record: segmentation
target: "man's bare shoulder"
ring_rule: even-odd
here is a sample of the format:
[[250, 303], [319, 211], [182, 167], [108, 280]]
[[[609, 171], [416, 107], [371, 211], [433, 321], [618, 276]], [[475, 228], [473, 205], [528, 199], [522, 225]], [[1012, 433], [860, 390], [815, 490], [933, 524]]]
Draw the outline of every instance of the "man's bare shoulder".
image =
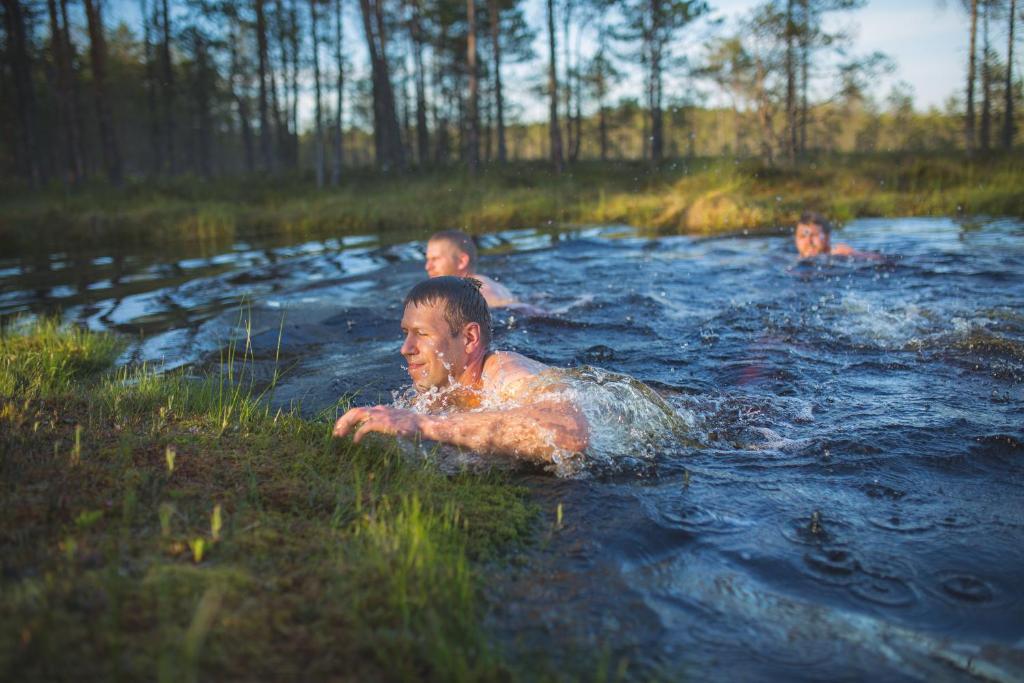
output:
[[511, 376], [534, 375], [552, 369], [545, 364], [515, 352], [507, 351], [494, 351], [486, 359], [483, 370], [483, 374], [499, 374]]
[[843, 256], [871, 260], [881, 260], [885, 257], [876, 252], [858, 250], [847, 244], [843, 243], [838, 243], [832, 246], [830, 253], [833, 256]]
[[475, 272], [471, 277], [475, 278], [481, 282], [481, 292], [490, 307], [499, 307], [517, 303], [517, 299], [512, 294], [508, 288], [493, 279]]
[[539, 381], [543, 381], [547, 375], [557, 373], [554, 369], [538, 361], [529, 358], [518, 353], [506, 351], [495, 351], [487, 357], [482, 372], [482, 377], [485, 388], [492, 391], [503, 392], [513, 390], [517, 393], [530, 389]]

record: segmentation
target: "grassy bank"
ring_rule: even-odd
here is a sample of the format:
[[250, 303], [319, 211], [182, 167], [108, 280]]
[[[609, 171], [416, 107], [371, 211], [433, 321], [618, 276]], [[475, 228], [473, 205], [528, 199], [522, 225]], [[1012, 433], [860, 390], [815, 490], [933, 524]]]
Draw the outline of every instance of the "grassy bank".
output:
[[56, 190], [38, 195], [5, 190], [0, 211], [0, 239], [20, 250], [110, 244], [156, 246], [196, 241], [212, 252], [255, 237], [291, 242], [350, 234], [377, 234], [415, 238], [445, 227], [458, 227], [477, 232], [548, 225], [622, 222], [666, 232], [706, 233], [791, 225], [804, 208], [814, 208], [842, 221], [862, 216], [985, 214], [1024, 216], [1024, 161], [1018, 155], [966, 159], [959, 155], [876, 154], [824, 156], [808, 160], [791, 169], [769, 167], [760, 162], [723, 159], [678, 160], [656, 168], [638, 162], [580, 163], [558, 176], [542, 163], [515, 163], [503, 168], [491, 167], [475, 180], [459, 169], [392, 176], [352, 171], [342, 187], [317, 191], [308, 181], [253, 178], [209, 183], [191, 179], [156, 184], [136, 183], [120, 190], [98, 187], [67, 194]]
[[269, 413], [236, 374], [223, 373], [202, 381], [111, 368], [121, 345], [110, 337], [59, 328], [46, 322], [0, 338], [0, 677], [4, 680], [422, 680], [483, 680], [515, 678], [480, 631], [481, 606], [477, 590], [481, 569], [528, 533], [536, 515], [519, 490], [491, 476], [443, 476], [429, 465], [412, 463], [392, 449], [331, 441], [328, 420], [308, 421], [293, 415]]

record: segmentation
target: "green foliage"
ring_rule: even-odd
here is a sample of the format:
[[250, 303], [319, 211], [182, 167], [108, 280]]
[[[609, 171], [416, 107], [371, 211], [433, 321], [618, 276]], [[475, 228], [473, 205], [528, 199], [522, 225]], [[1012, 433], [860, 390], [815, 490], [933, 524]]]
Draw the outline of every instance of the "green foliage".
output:
[[88, 378], [109, 368], [122, 347], [121, 342], [109, 335], [93, 334], [74, 326], [62, 326], [56, 319], [44, 319], [15, 325], [0, 334], [0, 396], [53, 397], [69, 390], [74, 382]]
[[401, 177], [374, 174], [352, 175], [341, 189], [318, 191], [302, 183], [177, 183], [84, 194], [63, 202], [42, 194], [6, 204], [0, 211], [0, 239], [26, 252], [63, 245], [175, 248], [190, 244], [189, 253], [214, 254], [240, 239], [281, 244], [351, 234], [379, 234], [388, 240], [419, 239], [446, 225], [476, 232], [547, 225], [622, 222], [669, 232], [713, 232], [790, 225], [806, 206], [842, 219], [884, 215], [945, 215], [972, 213], [1024, 216], [1024, 202], [1018, 189], [1024, 174], [1024, 162], [1014, 155], [965, 158], [958, 154], [923, 153], [819, 154], [801, 160], [795, 167], [771, 166], [754, 159], [698, 158], [672, 161], [657, 167], [637, 162], [581, 162], [559, 176], [543, 163], [519, 163], [487, 169], [476, 179], [460, 171], [442, 170]]
[[[250, 388], [243, 350], [218, 374], [196, 382], [180, 375], [158, 375], [144, 368], [106, 373], [118, 347], [116, 340], [43, 322], [3, 336], [5, 382], [0, 389], [0, 672], [4, 679], [244, 679], [505, 680], [515, 676], [480, 631], [479, 568], [528, 536], [536, 515], [519, 490], [496, 475], [443, 475], [428, 461], [416, 460], [384, 442], [359, 447], [330, 438], [332, 413], [312, 422], [290, 413], [271, 413]], [[29, 382], [40, 367], [50, 379]]]

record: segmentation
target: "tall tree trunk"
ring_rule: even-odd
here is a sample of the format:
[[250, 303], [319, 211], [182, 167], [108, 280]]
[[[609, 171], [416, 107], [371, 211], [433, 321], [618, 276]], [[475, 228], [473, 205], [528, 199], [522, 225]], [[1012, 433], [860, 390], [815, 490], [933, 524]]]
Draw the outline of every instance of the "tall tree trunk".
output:
[[977, 23], [977, 6], [978, 0], [971, 0], [970, 12], [969, 54], [967, 75], [966, 94], [965, 129], [965, 148], [968, 154], [973, 153], [976, 145], [975, 128], [974, 93], [976, 69], [976, 45]]
[[1014, 113], [1013, 80], [1013, 54], [1016, 4], [1016, 0], [1010, 0], [1006, 70], [1004, 90], [1005, 103], [1004, 108], [1004, 117], [1002, 135], [1002, 147], [1008, 151], [1012, 149], [1015, 130]]
[[649, 44], [645, 44], [643, 48], [642, 66], [644, 75], [645, 101], [646, 111], [642, 107], [640, 112], [641, 122], [641, 159], [647, 162], [650, 158], [650, 114], [651, 108], [650, 104], [652, 96], [652, 84], [650, 76], [649, 63]]
[[240, 73], [238, 54], [238, 35], [233, 26], [229, 35], [230, 56], [230, 68], [229, 85], [232, 96], [237, 106], [243, 145], [244, 160], [246, 172], [252, 174], [255, 170], [255, 156], [249, 109], [244, 94], [239, 92], [236, 83]]
[[325, 156], [323, 128], [321, 82], [319, 63], [319, 46], [317, 0], [310, 0], [311, 30], [315, 93], [315, 141], [314, 158], [316, 183], [318, 188], [324, 187], [325, 179]]
[[385, 0], [374, 0], [374, 13], [376, 18], [377, 34], [379, 38], [379, 63], [382, 68], [378, 70], [383, 76], [382, 80], [384, 95], [382, 99], [382, 120], [387, 122], [386, 126], [391, 132], [387, 137], [391, 150], [388, 156], [393, 160], [388, 166], [397, 170], [405, 170], [407, 157], [401, 129], [398, 123], [396, 101], [390, 75], [390, 70], [387, 50], [388, 40], [386, 31], [388, 26], [384, 12]]
[[801, 71], [800, 82], [799, 133], [798, 151], [801, 155], [806, 153], [807, 143], [807, 130], [809, 110], [808, 98], [809, 80], [808, 82], [809, 71], [811, 28], [811, 21], [809, 0], [801, 0], [801, 10], [800, 63]]
[[786, 155], [790, 162], [794, 164], [798, 143], [798, 138], [796, 106], [796, 66], [795, 43], [795, 26], [793, 14], [793, 0], [786, 0], [785, 21], [785, 44], [786, 100], [785, 104], [786, 110]]
[[409, 93], [410, 81], [412, 80], [407, 59], [400, 59], [401, 77], [401, 127], [404, 144], [403, 148], [405, 157], [411, 160], [413, 155], [412, 143], [413, 137], [412, 116], [413, 96]]
[[90, 164], [87, 157], [84, 136], [82, 114], [84, 110], [83, 101], [79, 79], [74, 69], [76, 50], [70, 34], [67, 7], [67, 0], [61, 0], [60, 5], [62, 24], [62, 38], [69, 69], [69, 79], [71, 90], [71, 99], [70, 108], [73, 139], [76, 155], [81, 166], [83, 179], [88, 173]]
[[199, 171], [202, 176], [207, 179], [212, 176], [211, 160], [212, 144], [212, 121], [210, 105], [208, 74], [209, 70], [207, 51], [204, 38], [197, 29], [193, 33], [196, 68], [195, 100], [197, 111], [198, 147], [197, 151]]
[[[278, 165], [291, 166], [291, 111], [288, 45], [288, 16], [282, 0], [275, 0], [275, 21], [277, 48], [277, 64], [275, 65], [272, 57], [270, 69], [275, 114], [276, 146], [276, 157]], [[275, 72], [280, 73], [280, 93], [279, 91]]]
[[599, 110], [599, 127], [600, 149], [600, 155], [601, 161], [607, 161], [608, 143], [606, 107], [602, 99], [598, 102]]
[[427, 124], [426, 77], [423, 58], [423, 35], [420, 14], [419, 1], [413, 1], [412, 6], [413, 12], [410, 22], [410, 29], [413, 46], [413, 52], [415, 72], [416, 104], [416, 123], [417, 161], [420, 166], [425, 166], [429, 161], [429, 136]]
[[743, 123], [744, 119], [738, 105], [734, 99], [731, 109], [732, 109], [732, 118], [734, 130], [733, 151], [733, 156], [737, 158], [740, 157], [745, 148], [744, 141], [746, 136]]
[[503, 165], [507, 160], [507, 150], [504, 117], [504, 105], [502, 87], [501, 64], [500, 27], [500, 10], [496, 0], [489, 0], [490, 26], [492, 49], [494, 57], [494, 94], [497, 146], [497, 161]]
[[34, 188], [42, 182], [42, 171], [39, 161], [40, 156], [34, 88], [32, 83], [30, 59], [28, 49], [23, 9], [19, 0], [3, 0], [8, 43], [7, 52], [10, 58], [15, 91], [15, 107], [21, 133], [20, 142], [16, 147], [19, 168], [30, 180]]
[[570, 30], [574, 5], [574, 0], [563, 0], [562, 5], [563, 13], [562, 17], [563, 23], [563, 57], [564, 65], [562, 88], [562, 92], [564, 99], [564, 117], [566, 125], [564, 141], [568, 159], [571, 162], [571, 153], [574, 143], [573, 137], [574, 131], [572, 123], [572, 86], [571, 71]]
[[475, 0], [467, 0], [467, 65], [469, 84], [469, 95], [467, 111], [468, 118], [466, 159], [470, 173], [475, 175], [479, 171], [480, 153], [479, 89], [476, 38], [476, 15]]
[[486, 166], [492, 162], [493, 132], [494, 123], [493, 118], [493, 100], [485, 96], [482, 97], [481, 134], [483, 137], [481, 144], [484, 156], [483, 161]]
[[762, 153], [769, 166], [774, 166], [774, 137], [773, 106], [766, 84], [768, 70], [761, 60], [757, 59], [755, 65], [754, 88], [756, 94], [756, 117], [759, 124]]
[[270, 108], [272, 123], [274, 144], [271, 152], [275, 170], [280, 168], [284, 156], [286, 140], [288, 133], [287, 125], [279, 96], [276, 70], [273, 58], [268, 46], [268, 65]]
[[267, 56], [268, 52], [264, 6], [265, 0], [255, 0], [254, 5], [256, 17], [256, 29], [258, 60], [258, 86], [259, 90], [258, 103], [260, 126], [260, 144], [263, 168], [269, 172], [273, 170], [272, 141], [268, 102]]
[[608, 147], [607, 114], [605, 103], [605, 98], [607, 94], [607, 80], [608, 76], [605, 71], [606, 63], [605, 57], [606, 37], [607, 32], [603, 23], [599, 26], [599, 45], [596, 60], [597, 69], [595, 81], [595, 92], [598, 108], [599, 124], [598, 128], [599, 136], [600, 157], [601, 161], [607, 161]]
[[447, 100], [444, 84], [442, 66], [440, 56], [448, 38], [448, 24], [442, 22], [438, 44], [434, 51], [433, 69], [434, 89], [433, 107], [436, 136], [435, 163], [440, 164], [447, 162], [449, 141], [449, 120], [446, 112]]
[[573, 118], [574, 128], [575, 132], [574, 137], [574, 145], [570, 152], [571, 158], [575, 163], [580, 157], [582, 142], [582, 106], [579, 88], [580, 84], [578, 82], [575, 92], [576, 109]]
[[468, 148], [466, 143], [467, 133], [466, 99], [463, 95], [465, 87], [461, 82], [456, 99], [457, 103], [456, 109], [457, 113], [457, 126], [459, 137], [458, 136], [459, 162], [466, 162], [466, 153]]
[[[44, 182], [48, 181], [52, 174], [56, 173], [57, 177], [65, 187], [69, 187], [64, 174], [64, 151], [60, 143], [62, 137], [60, 127], [58, 105], [56, 118], [49, 106], [41, 112], [41, 119], [38, 125], [40, 131], [39, 142], [43, 159], [40, 165]], [[51, 97], [56, 95], [59, 91], [58, 77], [52, 60], [41, 59], [46, 91]]]
[[146, 83], [146, 100], [149, 123], [151, 154], [151, 173], [154, 177], [163, 172], [163, 150], [162, 131], [157, 102], [157, 79], [155, 59], [153, 52], [151, 29], [154, 22], [156, 9], [150, 14], [147, 0], [140, 0], [140, 9], [143, 23], [144, 51]]
[[[696, 154], [696, 140], [697, 138], [695, 128], [695, 116], [691, 115], [686, 117], [689, 123], [689, 130], [687, 136], [687, 157], [691, 160], [695, 158]], [[684, 115], [686, 110], [684, 108]]]
[[554, 0], [547, 0], [547, 18], [549, 38], [549, 64], [548, 75], [550, 157], [557, 173], [561, 173], [563, 165], [562, 142], [558, 114], [558, 91], [554, 10]]
[[662, 51], [662, 11], [661, 0], [650, 0], [651, 23], [650, 30], [650, 106], [651, 128], [650, 138], [651, 144], [651, 161], [656, 164], [663, 159], [664, 151], [664, 142], [662, 100], [662, 67], [661, 63]]
[[60, 32], [57, 20], [56, 8], [54, 0], [47, 0], [47, 7], [50, 26], [50, 46], [53, 63], [53, 68], [47, 70], [50, 76], [52, 91], [58, 100], [56, 115], [57, 122], [55, 130], [57, 159], [53, 166], [64, 185], [69, 187], [74, 181], [74, 174], [71, 168], [71, 156], [69, 152], [67, 116], [64, 107], [68, 98], [64, 84], [64, 74], [62, 68]]
[[989, 24], [991, 0], [983, 0], [983, 36], [981, 73], [982, 81], [982, 108], [980, 130], [980, 146], [983, 151], [988, 151], [991, 146], [991, 59], [989, 35]]
[[106, 78], [106, 49], [101, 10], [101, 0], [85, 0], [85, 4], [90, 40], [90, 50], [94, 95], [102, 154], [108, 177], [112, 184], [120, 185], [122, 181], [121, 159], [108, 97]]
[[374, 115], [374, 133], [376, 164], [386, 170], [401, 170], [405, 168], [405, 160], [393, 90], [387, 61], [385, 25], [381, 4], [384, 0], [360, 0], [360, 4], [371, 64], [373, 91]]
[[[267, 51], [268, 93], [272, 132], [271, 137], [273, 142], [271, 156], [275, 170], [280, 169], [283, 159], [284, 139], [287, 134], [287, 127], [283, 117], [282, 105], [278, 85], [278, 70], [275, 64], [273, 52], [275, 35], [280, 33], [268, 25], [266, 29]], [[271, 15], [279, 28], [281, 22], [280, 10], [281, 6], [280, 0], [274, 0], [274, 11]]]
[[292, 0], [289, 10], [290, 34], [292, 58], [291, 69], [291, 87], [292, 91], [291, 102], [291, 163], [293, 168], [298, 168], [299, 156], [299, 134], [298, 111], [299, 87], [299, 61], [301, 42], [299, 33], [298, 16], [298, 0]]
[[56, 63], [58, 90], [58, 110], [65, 163], [65, 181], [68, 185], [75, 186], [81, 181], [84, 173], [80, 150], [72, 90], [72, 68], [55, 0], [47, 0], [51, 31], [51, 47]]
[[170, 33], [169, 0], [162, 0], [162, 25], [163, 39], [161, 45], [161, 57], [163, 94], [162, 101], [165, 151], [163, 157], [167, 164], [168, 170], [172, 175], [177, 173], [176, 151], [177, 115], [175, 109], [176, 94], [173, 68], [170, 51]]
[[582, 108], [583, 88], [581, 68], [581, 48], [580, 44], [583, 34], [582, 28], [577, 33], [574, 54], [574, 62], [573, 79], [575, 83], [573, 90], [575, 105], [575, 113], [571, 116], [574, 130], [573, 144], [569, 151], [569, 155], [572, 162], [579, 160], [582, 141]]
[[337, 72], [336, 83], [336, 110], [334, 120], [333, 159], [331, 177], [331, 184], [337, 186], [341, 181], [343, 162], [343, 138], [342, 121], [344, 97], [344, 62], [342, 50], [342, 0], [334, 0], [335, 38], [335, 60]]

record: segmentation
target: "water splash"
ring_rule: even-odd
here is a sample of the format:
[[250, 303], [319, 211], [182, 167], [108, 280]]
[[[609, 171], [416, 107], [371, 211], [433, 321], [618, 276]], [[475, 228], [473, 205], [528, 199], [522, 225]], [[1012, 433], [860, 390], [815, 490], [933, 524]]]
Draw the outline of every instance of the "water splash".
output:
[[[497, 392], [463, 386], [450, 377], [447, 385], [420, 392], [411, 386], [393, 393], [393, 406], [424, 414], [447, 415], [460, 411], [473, 412], [515, 409], [539, 403], [568, 403], [582, 411], [588, 426], [590, 444], [582, 454], [559, 448], [550, 434], [546, 438], [553, 452], [549, 470], [558, 477], [571, 478], [595, 473], [608, 474], [640, 469], [654, 462], [658, 455], [697, 444], [696, 416], [687, 410], [673, 408], [652, 389], [632, 377], [591, 366], [583, 366], [566, 371], [554, 370], [542, 373], [521, 394], [525, 399], [503, 395]], [[459, 461], [466, 462], [467, 454], [459, 453]]]

